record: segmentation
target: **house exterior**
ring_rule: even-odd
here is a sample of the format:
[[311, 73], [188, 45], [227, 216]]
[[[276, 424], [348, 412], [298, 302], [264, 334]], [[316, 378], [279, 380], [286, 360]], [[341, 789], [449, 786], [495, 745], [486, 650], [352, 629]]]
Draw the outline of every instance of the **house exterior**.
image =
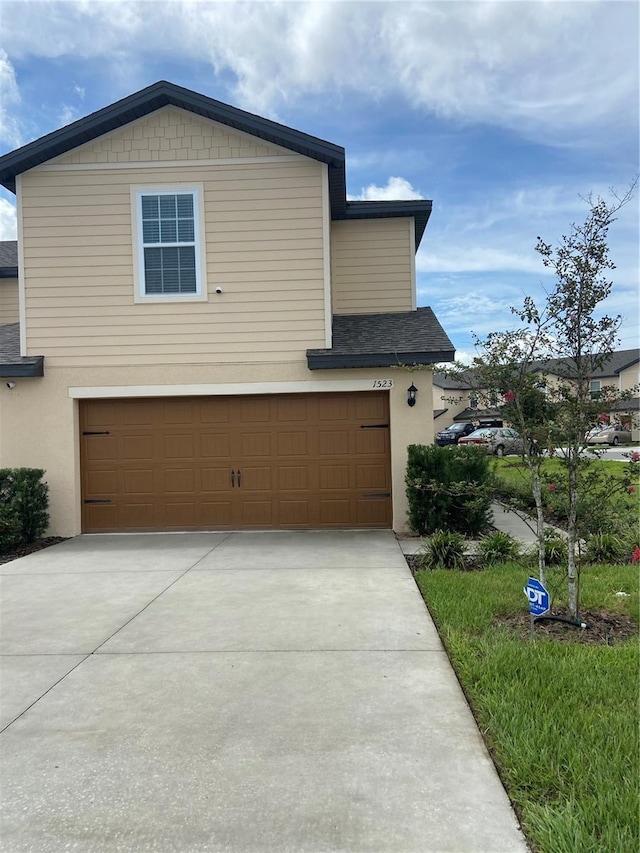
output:
[[[385, 527], [406, 529], [405, 469], [407, 444], [433, 441], [431, 372], [408, 372], [407, 366], [453, 360], [454, 348], [430, 308], [416, 309], [415, 254], [431, 213], [431, 201], [349, 202], [346, 198], [344, 149], [166, 82], [160, 82], [0, 158], [0, 182], [17, 195], [18, 244], [4, 244], [0, 258], [0, 466], [44, 467], [50, 489], [51, 535], [120, 531]], [[408, 405], [410, 385], [415, 389], [415, 405]]]

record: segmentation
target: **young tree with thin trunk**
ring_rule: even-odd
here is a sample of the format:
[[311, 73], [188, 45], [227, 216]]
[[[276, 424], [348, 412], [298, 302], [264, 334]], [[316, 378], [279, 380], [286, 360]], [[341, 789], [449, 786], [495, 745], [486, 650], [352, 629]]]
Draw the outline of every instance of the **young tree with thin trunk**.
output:
[[582, 473], [590, 459], [585, 453], [587, 432], [603, 410], [609, 410], [617, 400], [628, 398], [638, 389], [628, 390], [622, 394], [615, 388], [604, 389], [598, 399], [591, 399], [590, 384], [592, 377], [606, 365], [617, 346], [621, 317], [601, 313], [601, 306], [611, 293], [612, 283], [608, 276], [615, 267], [609, 256], [608, 231], [621, 208], [632, 199], [638, 179], [623, 196], [613, 195], [613, 202], [587, 197], [589, 211], [584, 223], [572, 224], [568, 235], [563, 236], [556, 248], [539, 238], [535, 248], [547, 268], [555, 274], [555, 284], [540, 308], [527, 296], [521, 309], [511, 309], [523, 325], [515, 330], [490, 334], [486, 340], [476, 342], [479, 353], [470, 367], [456, 366], [449, 374], [466, 380], [488, 399], [497, 392], [503, 396], [502, 416], [525, 437], [525, 454], [536, 511], [540, 582], [546, 581], [545, 546], [541, 467], [543, 456], [561, 454], [566, 468], [568, 503], [567, 535], [568, 555], [567, 578], [570, 616], [577, 621], [579, 616], [578, 566], [576, 557], [579, 541], [579, 498]]

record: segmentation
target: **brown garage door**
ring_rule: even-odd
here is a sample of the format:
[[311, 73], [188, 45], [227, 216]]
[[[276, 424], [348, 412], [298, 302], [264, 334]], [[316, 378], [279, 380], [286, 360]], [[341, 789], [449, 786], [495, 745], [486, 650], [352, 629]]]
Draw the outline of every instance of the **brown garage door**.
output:
[[83, 528], [84, 532], [349, 527], [391, 527], [389, 419], [388, 394], [366, 393], [106, 400], [82, 401], [80, 408]]

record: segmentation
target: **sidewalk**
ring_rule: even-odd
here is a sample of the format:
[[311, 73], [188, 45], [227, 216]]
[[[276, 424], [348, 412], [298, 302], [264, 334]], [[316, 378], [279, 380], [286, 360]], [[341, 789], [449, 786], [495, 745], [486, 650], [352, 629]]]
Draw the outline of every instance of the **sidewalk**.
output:
[[[494, 502], [490, 505], [493, 513], [493, 526], [497, 529], [510, 535], [524, 547], [535, 546], [537, 541], [535, 531], [536, 520], [532, 516], [529, 526], [518, 514], [499, 503]], [[397, 539], [404, 554], [412, 555], [421, 551], [423, 543], [421, 537], [405, 537]], [[553, 529], [561, 538], [566, 536], [566, 532], [545, 523], [545, 527]], [[469, 541], [469, 552], [473, 551], [474, 541]]]

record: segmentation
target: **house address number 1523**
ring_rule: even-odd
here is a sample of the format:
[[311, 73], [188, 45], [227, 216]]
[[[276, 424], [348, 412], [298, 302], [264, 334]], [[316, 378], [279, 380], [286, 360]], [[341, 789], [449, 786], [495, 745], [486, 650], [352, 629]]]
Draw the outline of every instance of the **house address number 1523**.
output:
[[375, 389], [388, 389], [393, 387], [393, 379], [377, 379], [373, 381], [372, 387]]

